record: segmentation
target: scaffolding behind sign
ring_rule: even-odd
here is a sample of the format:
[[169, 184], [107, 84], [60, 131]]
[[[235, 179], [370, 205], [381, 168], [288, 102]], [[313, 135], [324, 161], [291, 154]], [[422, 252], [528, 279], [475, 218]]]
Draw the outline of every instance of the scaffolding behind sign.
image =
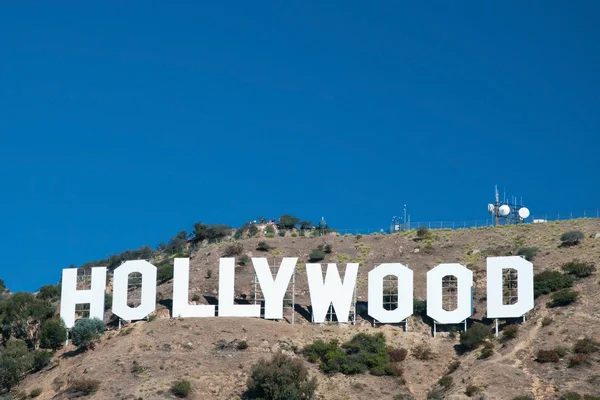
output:
[[[289, 289], [290, 284], [289, 284], [283, 299], [283, 318], [293, 325], [295, 324], [295, 281], [296, 273], [295, 268], [291, 278], [291, 290]], [[253, 304], [255, 305], [260, 304], [260, 317], [264, 319], [265, 311], [265, 303], [264, 296], [259, 284], [258, 277], [255, 272], [254, 279], [254, 297]], [[269, 267], [274, 281], [279, 271], [279, 264], [272, 260], [269, 261]]]

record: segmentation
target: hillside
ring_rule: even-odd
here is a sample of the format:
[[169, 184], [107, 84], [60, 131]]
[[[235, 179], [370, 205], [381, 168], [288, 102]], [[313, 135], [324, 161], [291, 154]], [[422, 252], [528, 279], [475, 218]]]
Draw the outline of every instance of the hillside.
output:
[[[515, 254], [523, 247], [535, 247], [540, 250], [532, 261], [536, 274], [546, 269], [559, 270], [563, 264], [575, 260], [597, 264], [600, 260], [600, 219], [583, 219], [551, 223], [458, 230], [431, 230], [425, 239], [418, 240], [415, 230], [390, 235], [342, 236], [332, 233], [322, 237], [294, 236], [257, 237], [236, 241], [232, 239], [197, 247], [190, 256], [190, 298], [207, 305], [218, 295], [218, 260], [234, 242], [244, 246], [237, 256], [267, 257], [273, 266], [285, 256], [297, 256], [295, 323], [244, 318], [171, 319], [168, 306], [172, 295], [172, 281], [168, 280], [157, 287], [158, 309], [152, 320], [127, 324], [120, 330], [110, 328], [93, 350], [78, 354], [72, 344], [56, 353], [51, 364], [40, 372], [27, 376], [14, 391], [30, 393], [34, 388], [42, 389], [38, 399], [68, 399], [67, 387], [80, 378], [99, 379], [101, 383], [92, 399], [156, 399], [173, 398], [169, 390], [174, 381], [184, 377], [192, 383], [192, 399], [238, 399], [245, 388], [251, 366], [261, 358], [268, 358], [278, 350], [300, 358], [318, 380], [317, 399], [377, 399], [428, 398], [467, 399], [466, 387], [479, 392], [474, 398], [507, 399], [528, 395], [536, 399], [555, 399], [568, 392], [600, 396], [600, 353], [592, 351], [576, 366], [572, 360], [577, 354], [569, 351], [556, 362], [536, 362], [538, 351], [573, 347], [577, 341], [587, 337], [600, 342], [597, 325], [600, 321], [600, 289], [597, 272], [575, 281], [573, 289], [581, 294], [572, 305], [549, 308], [550, 295], [541, 295], [525, 321], [501, 321], [503, 327], [513, 323], [519, 327], [515, 337], [508, 340], [494, 339], [489, 346], [494, 352], [486, 359], [480, 358], [482, 347], [462, 354], [456, 351], [460, 340], [443, 327], [434, 339], [430, 325], [417, 313], [410, 318], [408, 332], [401, 326], [384, 325], [375, 327], [359, 314], [355, 325], [313, 324], [307, 319], [310, 300], [304, 266], [312, 250], [325, 243], [332, 246], [322, 262], [360, 262], [357, 292], [360, 309], [367, 298], [367, 272], [381, 262], [402, 262], [414, 271], [415, 298], [426, 299], [426, 272], [436, 264], [443, 262], [459, 262], [473, 270], [475, 313], [470, 322], [479, 321], [491, 327], [492, 321], [485, 319], [485, 257]], [[316, 365], [295, 352], [318, 338], [348, 340], [359, 332], [383, 332], [390, 346], [407, 349], [410, 355], [402, 362], [403, 378], [369, 375], [323, 374]], [[236, 297], [252, 299], [254, 294], [254, 277], [251, 262], [236, 268]], [[573, 230], [583, 231], [585, 237], [577, 246], [561, 246], [561, 234]], [[415, 357], [419, 344], [429, 347], [433, 354], [426, 360]], [[438, 383], [455, 359], [461, 363], [443, 382], [444, 388]], [[248, 348], [240, 351], [230, 344], [246, 340]], [[267, 251], [256, 250], [263, 240], [272, 248]], [[168, 263], [168, 258], [155, 260], [156, 265]], [[132, 373], [133, 362], [142, 367]]]

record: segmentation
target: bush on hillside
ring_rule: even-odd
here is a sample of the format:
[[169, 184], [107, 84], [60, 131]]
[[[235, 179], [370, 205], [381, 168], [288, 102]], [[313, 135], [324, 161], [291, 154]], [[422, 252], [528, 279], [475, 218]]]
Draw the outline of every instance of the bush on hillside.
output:
[[422, 360], [431, 360], [434, 356], [434, 355], [429, 345], [422, 343], [413, 348], [412, 351], [413, 356], [417, 359]]
[[258, 243], [256, 250], [259, 251], [263, 251], [267, 252], [267, 251], [271, 250], [271, 246], [266, 242], [264, 241], [262, 241]]
[[502, 332], [503, 334], [503, 339], [506, 340], [514, 339], [517, 336], [518, 332], [518, 326], [516, 325], [510, 325], [505, 328], [504, 328]]
[[55, 351], [62, 348], [67, 339], [67, 329], [62, 320], [57, 320], [59, 319], [55, 318], [47, 321], [42, 325], [40, 333], [40, 347], [44, 349], [49, 349]]
[[552, 308], [566, 306], [576, 301], [579, 295], [579, 293], [570, 289], [564, 289], [554, 293], [551, 297], [551, 301], [546, 305]]
[[551, 363], [549, 362], [555, 363], [560, 361], [560, 356], [556, 350], [555, 349], [547, 350], [540, 349], [537, 353], [535, 361], [536, 361], [540, 363]]
[[33, 353], [29, 350], [24, 342], [12, 339], [5, 343], [4, 347], [0, 349], [0, 389], [10, 390], [17, 385], [26, 372], [30, 370], [33, 366], [34, 358]]
[[222, 256], [225, 257], [233, 257], [242, 254], [244, 250], [243, 245], [240, 243], [234, 243], [226, 246], [225, 247]]
[[354, 336], [351, 340], [340, 345], [338, 340], [334, 339], [327, 343], [319, 339], [304, 348], [302, 353], [312, 362], [320, 362], [320, 369], [327, 373], [340, 372], [347, 375], [369, 372], [374, 375], [382, 375], [394, 372], [387, 365], [390, 363], [385, 338], [382, 333], [371, 334], [361, 333]]
[[317, 249], [322, 251], [327, 254], [333, 253], [332, 252], [332, 245], [330, 244], [321, 244], [319, 245], [318, 245]]
[[600, 343], [595, 341], [592, 339], [587, 337], [577, 341], [573, 347], [573, 352], [581, 354], [589, 354], [594, 353], [600, 351]]
[[479, 394], [483, 392], [483, 390], [482, 388], [475, 385], [468, 385], [465, 391], [465, 393], [468, 397], [472, 397], [477, 394]]
[[33, 370], [37, 372], [37, 371], [41, 371], [44, 368], [50, 364], [52, 357], [52, 353], [47, 351], [35, 351], [34, 353], [33, 364]]
[[35, 295], [28, 293], [20, 292], [12, 295], [5, 300], [0, 302], [0, 325], [2, 328], [2, 335], [5, 339], [14, 338], [24, 340], [29, 348], [34, 348], [37, 346], [40, 327], [44, 322], [54, 316], [56, 309], [46, 300], [38, 299]]
[[538, 254], [539, 250], [539, 248], [535, 247], [522, 247], [524, 248], [519, 248], [517, 252], [517, 255], [525, 257], [526, 260], [531, 261]]
[[579, 244], [580, 241], [584, 239], [584, 234], [580, 231], [570, 231], [561, 235], [560, 240], [562, 241], [562, 245], [565, 246], [573, 246]]
[[89, 379], [84, 378], [80, 379], [77, 379], [72, 382], [68, 390], [68, 394], [72, 397], [82, 397], [91, 395], [97, 392], [100, 384], [100, 380]]
[[260, 359], [257, 363], [252, 366], [250, 376], [247, 382], [247, 389], [245, 393], [246, 398], [251, 399], [264, 399], [309, 400], [314, 398], [318, 380], [314, 377], [310, 378], [307, 369], [300, 360], [292, 358], [281, 353], [277, 353], [269, 360]]
[[326, 254], [323, 250], [316, 248], [318, 249], [313, 249], [309, 255], [309, 261], [312, 262], [316, 262], [321, 261], [326, 258]]
[[400, 362], [405, 360], [408, 354], [408, 351], [404, 348], [389, 348], [388, 350], [388, 354], [391, 362]]
[[195, 241], [202, 241], [207, 240], [210, 244], [221, 240], [226, 237], [231, 233], [232, 229], [231, 227], [223, 224], [213, 224], [209, 225], [199, 222], [194, 224], [194, 233], [193, 231]]
[[191, 392], [192, 389], [191, 384], [188, 380], [179, 380], [175, 382], [174, 383], [171, 388], [171, 393], [177, 397], [181, 398], [185, 398], [188, 397]]
[[60, 297], [60, 289], [58, 285], [46, 285], [41, 287], [37, 295], [37, 299], [47, 300], [51, 301], [56, 300]]
[[569, 288], [573, 286], [575, 280], [572, 276], [564, 274], [558, 271], [546, 270], [534, 275], [534, 296], [538, 297], [541, 295], [548, 294], [563, 289]]
[[582, 278], [590, 276], [594, 272], [597, 270], [593, 263], [576, 260], [571, 261], [565, 264], [561, 267], [563, 271], [578, 278]]
[[417, 230], [416, 235], [417, 233], [417, 237], [423, 239], [428, 237], [430, 233], [429, 229], [428, 228], [424, 226], [420, 226]]
[[460, 344], [464, 350], [472, 350], [476, 348], [482, 344], [485, 340], [492, 337], [491, 331], [486, 325], [479, 323], [474, 323], [469, 329], [460, 333]]
[[251, 258], [247, 255], [242, 255], [238, 260], [237, 262], [240, 266], [244, 266], [250, 263], [251, 262]]
[[83, 351], [94, 348], [94, 344], [106, 330], [104, 322], [97, 318], [91, 319], [87, 318], [77, 320], [77, 321], [72, 329], [71, 334], [74, 346], [77, 346], [80, 351]]

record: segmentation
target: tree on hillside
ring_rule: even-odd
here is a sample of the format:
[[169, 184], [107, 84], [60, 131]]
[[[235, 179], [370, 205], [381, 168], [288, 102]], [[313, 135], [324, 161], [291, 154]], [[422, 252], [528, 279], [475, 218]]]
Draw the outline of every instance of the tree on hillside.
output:
[[66, 341], [67, 337], [67, 329], [64, 324], [62, 320], [60, 322], [56, 317], [47, 321], [42, 325], [40, 335], [40, 347], [44, 349], [49, 349], [55, 351], [59, 349], [63, 346]]
[[0, 302], [0, 322], [5, 339], [12, 337], [26, 341], [27, 345], [32, 349], [36, 346], [40, 328], [43, 323], [54, 316], [56, 310], [45, 300], [39, 299], [29, 293], [20, 292], [13, 295], [4, 301]]
[[312, 222], [305, 220], [299, 222], [300, 228], [301, 230], [310, 229], [314, 228], [314, 224]]
[[51, 301], [59, 298], [60, 296], [60, 290], [58, 285], [46, 285], [41, 287], [38, 294], [37, 293], [37, 298], [43, 300], [47, 300]]
[[34, 353], [28, 350], [27, 345], [23, 342], [12, 339], [5, 343], [4, 348], [0, 348], [0, 388], [3, 389], [10, 390], [17, 385], [26, 372], [30, 370], [33, 366], [34, 358]]
[[279, 219], [278, 228], [281, 229], [293, 229], [298, 222], [300, 221], [299, 218], [290, 215], [284, 214]]
[[213, 242], [218, 241], [224, 238], [230, 234], [232, 229], [230, 226], [223, 224], [215, 224], [209, 225], [199, 222], [194, 224], [194, 240], [201, 241], [208, 240], [209, 242]]
[[1, 278], [0, 281], [0, 293], [6, 292], [7, 290], [7, 289], [3, 280]]

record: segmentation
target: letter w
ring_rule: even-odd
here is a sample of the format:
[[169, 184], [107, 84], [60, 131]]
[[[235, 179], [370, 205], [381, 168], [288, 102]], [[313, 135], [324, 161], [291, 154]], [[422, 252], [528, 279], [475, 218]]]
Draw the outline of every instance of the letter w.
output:
[[325, 279], [323, 281], [323, 273], [321, 264], [316, 264], [308, 263], [306, 267], [311, 300], [313, 320], [314, 323], [323, 323], [327, 314], [329, 308], [332, 303], [339, 322], [347, 322], [351, 304], [354, 293], [359, 263], [349, 263], [347, 264], [343, 282], [342, 283], [336, 263], [328, 263]]

